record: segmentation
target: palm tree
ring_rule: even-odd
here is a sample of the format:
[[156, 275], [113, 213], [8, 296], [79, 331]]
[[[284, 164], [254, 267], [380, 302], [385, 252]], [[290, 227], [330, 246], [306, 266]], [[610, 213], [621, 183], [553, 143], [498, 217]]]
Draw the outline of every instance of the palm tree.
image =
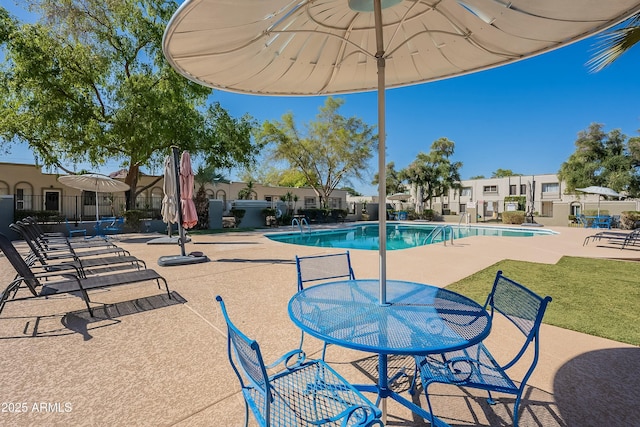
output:
[[594, 72], [600, 71], [612, 63], [627, 51], [640, 41], [640, 13], [631, 17], [619, 28], [608, 31], [601, 36], [596, 46], [597, 50], [595, 55], [587, 62], [587, 66]]

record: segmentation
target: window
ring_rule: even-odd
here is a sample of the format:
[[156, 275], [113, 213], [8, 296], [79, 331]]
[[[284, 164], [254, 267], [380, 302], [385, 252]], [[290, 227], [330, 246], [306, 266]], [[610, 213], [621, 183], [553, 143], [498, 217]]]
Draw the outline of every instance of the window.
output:
[[341, 199], [339, 198], [329, 198], [329, 204], [330, 208], [335, 209], [341, 209]]
[[16, 189], [16, 210], [23, 210], [25, 209], [24, 204], [24, 189]]
[[509, 195], [517, 195], [516, 190], [517, 192], [517, 185], [510, 185], [509, 188]]
[[542, 193], [559, 193], [559, 183], [543, 183], [542, 186]]
[[83, 205], [86, 206], [95, 206], [96, 202], [96, 193], [91, 191], [84, 191], [83, 194]]
[[465, 187], [461, 189], [461, 196], [471, 197], [472, 195], [472, 188], [470, 187]]
[[489, 185], [483, 187], [483, 193], [496, 193], [498, 192], [497, 187], [497, 185]]
[[466, 204], [460, 204], [459, 207], [460, 213], [466, 213]]
[[316, 204], [315, 197], [305, 197], [304, 200], [304, 204], [305, 208], [315, 208], [316, 206]]
[[520, 187], [520, 195], [526, 195], [527, 191], [527, 185], [525, 184], [521, 184]]

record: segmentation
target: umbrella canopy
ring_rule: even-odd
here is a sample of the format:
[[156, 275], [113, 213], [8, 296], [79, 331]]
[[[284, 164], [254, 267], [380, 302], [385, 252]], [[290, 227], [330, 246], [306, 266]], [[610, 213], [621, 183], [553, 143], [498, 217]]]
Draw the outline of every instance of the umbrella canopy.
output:
[[[606, 2], [591, 0], [513, 0], [509, 2], [498, 0], [186, 0], [170, 20], [163, 37], [163, 51], [170, 64], [182, 75], [203, 85], [228, 91], [267, 95], [308, 95], [335, 94], [377, 90], [379, 146], [378, 163], [379, 182], [385, 183], [385, 89], [452, 77], [487, 69], [543, 53], [582, 39], [611, 26], [640, 10], [640, 0], [611, 0]], [[380, 215], [380, 303], [386, 303], [386, 217]], [[379, 212], [385, 212], [386, 201], [385, 186], [379, 185]]]
[[598, 217], [600, 214], [600, 196], [619, 197], [624, 197], [623, 195], [610, 188], [606, 187], [598, 186], [590, 186], [583, 188], [576, 188], [576, 190], [589, 194], [594, 194], [598, 195]]
[[180, 200], [182, 211], [182, 224], [185, 229], [188, 229], [194, 227], [198, 221], [197, 213], [193, 199], [194, 177], [189, 153], [185, 151], [182, 152], [180, 164]]
[[129, 190], [130, 186], [127, 184], [104, 175], [91, 173], [93, 174], [71, 175], [59, 176], [58, 181], [69, 187], [85, 191], [91, 191], [96, 193], [96, 221], [99, 221], [98, 200], [98, 192], [106, 193], [121, 192]]
[[[173, 160], [172, 156], [168, 156], [165, 158], [164, 169], [164, 178], [163, 187], [164, 195], [162, 203], [162, 208], [161, 210], [163, 222], [170, 224], [176, 223], [178, 221], [177, 202], [177, 195], [176, 190], [177, 186]], [[170, 233], [171, 227], [170, 226], [169, 231]]]
[[606, 187], [598, 186], [591, 186], [584, 188], [576, 188], [576, 190], [590, 194], [595, 194], [604, 196], [615, 197], [624, 197], [623, 195], [610, 188]]
[[388, 201], [389, 200], [406, 201], [410, 199], [411, 198], [411, 194], [405, 193], [397, 193], [387, 196]]

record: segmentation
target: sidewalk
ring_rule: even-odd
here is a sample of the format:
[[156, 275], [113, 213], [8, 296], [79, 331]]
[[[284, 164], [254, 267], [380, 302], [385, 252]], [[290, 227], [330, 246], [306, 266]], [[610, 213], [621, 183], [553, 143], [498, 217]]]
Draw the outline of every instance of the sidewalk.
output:
[[[151, 282], [92, 292], [90, 296], [95, 305], [108, 304], [108, 310], [96, 309], [96, 319], [89, 317], [81, 299], [72, 295], [8, 303], [0, 317], [0, 344], [3, 411], [0, 415], [0, 426], [243, 426], [244, 406], [235, 375], [228, 364], [223, 318], [213, 297], [223, 295], [231, 317], [249, 336], [258, 340], [267, 362], [298, 345], [299, 331], [288, 318], [287, 304], [296, 287], [295, 255], [308, 255], [340, 251], [324, 248], [288, 245], [271, 241], [258, 232], [240, 232], [215, 235], [193, 235], [186, 252], [202, 251], [212, 262], [187, 266], [161, 267], [156, 264], [159, 256], [180, 254], [179, 246], [145, 244], [159, 235], [121, 235], [116, 242], [166, 277], [175, 299], [170, 300]], [[541, 336], [541, 359], [524, 395], [520, 426], [640, 426], [640, 385], [630, 378], [640, 372], [640, 348], [549, 326], [543, 325]], [[453, 246], [434, 245], [387, 253], [387, 277], [445, 286], [505, 258], [554, 264], [563, 255], [610, 258], [640, 259], [640, 251], [598, 247], [594, 244], [583, 247], [581, 242], [594, 230], [559, 227], [560, 235], [525, 238], [475, 237], [456, 240]], [[484, 393], [448, 386], [432, 386], [435, 413], [453, 426], [511, 426], [513, 399], [508, 396], [493, 407], [486, 404]], [[377, 359], [371, 355], [331, 346], [326, 359], [351, 382], [374, 381]], [[352, 262], [357, 278], [378, 277], [378, 252], [352, 250]], [[429, 424], [389, 401], [389, 426], [421, 426]], [[309, 338], [306, 349], [311, 357], [319, 355], [323, 344]], [[5, 282], [14, 274], [0, 255], [0, 272]], [[407, 389], [408, 381], [400, 382], [397, 387]], [[393, 360], [398, 367], [405, 361]], [[426, 406], [423, 394], [419, 401]]]

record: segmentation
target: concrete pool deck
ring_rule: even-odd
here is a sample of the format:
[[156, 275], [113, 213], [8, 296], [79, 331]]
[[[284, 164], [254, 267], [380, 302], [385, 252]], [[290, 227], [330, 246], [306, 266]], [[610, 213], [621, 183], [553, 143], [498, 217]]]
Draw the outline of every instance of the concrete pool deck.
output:
[[[213, 296], [219, 294], [224, 298], [232, 320], [252, 338], [258, 339], [267, 362], [298, 345], [300, 333], [287, 316], [287, 304], [296, 287], [295, 255], [331, 253], [340, 250], [275, 243], [262, 235], [271, 230], [192, 236], [186, 252], [202, 251], [212, 262], [186, 266], [158, 267], [159, 256], [180, 254], [179, 246], [145, 244], [159, 235], [118, 235], [116, 242], [166, 277], [175, 299], [170, 300], [151, 282], [91, 292], [97, 318], [90, 318], [81, 299], [71, 295], [8, 303], [0, 316], [0, 342], [2, 390], [1, 426], [242, 426], [244, 407], [237, 380], [227, 360], [224, 322]], [[525, 392], [520, 419], [520, 426], [640, 426], [640, 385], [633, 379], [640, 371], [640, 348], [543, 324], [541, 335], [541, 358]], [[432, 245], [387, 253], [387, 277], [445, 286], [506, 258], [553, 264], [565, 255], [640, 260], [640, 251], [582, 245], [584, 238], [598, 230], [549, 226], [561, 234], [523, 238], [471, 237], [455, 241], [454, 245]], [[434, 413], [453, 426], [499, 426], [512, 424], [513, 399], [509, 395], [494, 406], [486, 405], [484, 392], [448, 386], [432, 386]], [[330, 346], [326, 359], [351, 382], [375, 382], [377, 358], [368, 354]], [[351, 250], [352, 262], [357, 278], [378, 277], [378, 252]], [[429, 424], [393, 402], [389, 402], [387, 426], [421, 426]], [[6, 284], [15, 274], [0, 254], [0, 271]], [[311, 357], [318, 356], [323, 344], [310, 338], [305, 347]], [[408, 361], [393, 359], [390, 374], [395, 366], [411, 366]], [[500, 338], [501, 348], [509, 348], [509, 337]], [[396, 385], [401, 390], [408, 388], [406, 379]], [[423, 395], [417, 398], [423, 407], [427, 406]]]

